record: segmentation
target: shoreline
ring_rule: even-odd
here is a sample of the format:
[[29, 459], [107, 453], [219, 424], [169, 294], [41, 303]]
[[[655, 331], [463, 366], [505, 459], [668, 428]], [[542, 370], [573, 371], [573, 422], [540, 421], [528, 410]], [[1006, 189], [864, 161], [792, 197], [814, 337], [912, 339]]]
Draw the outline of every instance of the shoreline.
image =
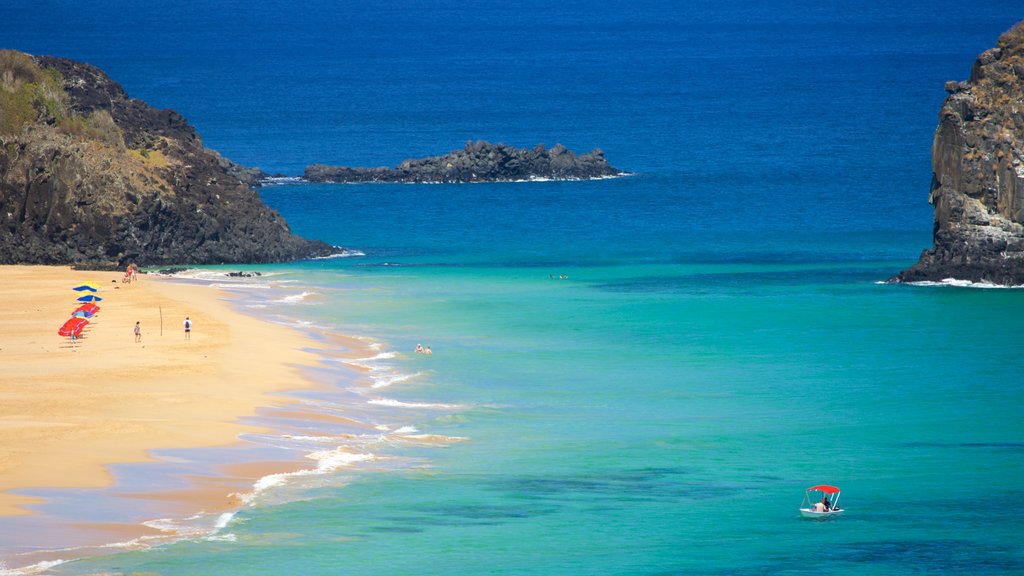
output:
[[[120, 272], [82, 272], [60, 266], [0, 266], [0, 293], [7, 305], [0, 312], [0, 392], [5, 408], [0, 415], [0, 527], [13, 537], [15, 527], [46, 526], [46, 542], [8, 542], [0, 552], [6, 570], [59, 560], [65, 548], [102, 547], [116, 542], [167, 541], [175, 538], [169, 531], [138, 519], [234, 514], [246, 504], [245, 495], [258, 492], [257, 481], [310, 468], [310, 461], [294, 450], [277, 452], [244, 439], [289, 428], [288, 422], [334, 421], [348, 429], [373, 432], [364, 422], [322, 413], [303, 405], [296, 392], [331, 392], [333, 387], [310, 373], [325, 368], [326, 358], [352, 358], [374, 353], [372, 347], [358, 338], [288, 326], [238, 311], [237, 295], [224, 288], [144, 275], [135, 284], [122, 284]], [[101, 310], [73, 348], [55, 332], [78, 303], [72, 287], [90, 281], [98, 284]], [[90, 491], [121, 502], [121, 517], [61, 518], [54, 511], [64, 499], [89, 498]], [[216, 453], [218, 462], [195, 462], [187, 466], [174, 462], [199, 451]], [[54, 542], [47, 521], [64, 523], [58, 530], [69, 542]], [[190, 341], [185, 341], [182, 323], [186, 315], [194, 322]], [[341, 362], [350, 380], [362, 376], [359, 367]], [[142, 342], [134, 343], [132, 329], [136, 320], [142, 324]], [[18, 529], [18, 535], [41, 532]], [[170, 475], [153, 478], [162, 469]]]
[[[260, 180], [260, 186], [313, 185], [419, 185], [507, 184], [569, 182], [576, 182], [610, 180], [635, 176], [637, 172], [621, 171], [615, 174], [586, 177], [567, 177], [563, 178], [536, 176], [519, 179], [505, 179], [462, 181], [357, 181], [309, 180], [302, 176], [292, 176], [270, 177]], [[337, 256], [315, 257], [314, 259], [337, 257]]]

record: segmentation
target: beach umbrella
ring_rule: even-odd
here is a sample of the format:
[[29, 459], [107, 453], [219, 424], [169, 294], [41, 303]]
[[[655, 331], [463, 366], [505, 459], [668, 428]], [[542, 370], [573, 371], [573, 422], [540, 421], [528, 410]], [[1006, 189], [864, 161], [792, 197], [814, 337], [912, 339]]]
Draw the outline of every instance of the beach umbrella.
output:
[[72, 312], [72, 316], [73, 315], [81, 311], [87, 312], [90, 316], [96, 314], [100, 309], [100, 307], [91, 303], [87, 303], [80, 306]]
[[81, 302], [95, 302], [102, 301], [102, 298], [91, 294], [77, 298], [77, 300]]
[[80, 310], [73, 313], [71, 317], [91, 318], [93, 315], [93, 313], [82, 310]]
[[85, 326], [89, 324], [89, 321], [83, 318], [73, 317], [64, 323], [64, 324], [58, 331], [58, 335], [63, 336], [70, 336], [79, 337]]
[[72, 289], [80, 292], [85, 291], [96, 292], [99, 288], [86, 284], [85, 284], [72, 288]]

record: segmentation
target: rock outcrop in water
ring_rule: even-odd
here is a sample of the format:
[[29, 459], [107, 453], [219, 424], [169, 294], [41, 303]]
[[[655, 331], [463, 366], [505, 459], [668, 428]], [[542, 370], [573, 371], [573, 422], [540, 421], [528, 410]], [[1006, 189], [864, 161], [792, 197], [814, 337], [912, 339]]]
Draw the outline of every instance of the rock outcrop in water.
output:
[[135, 261], [143, 265], [283, 261], [335, 253], [333, 246], [292, 235], [283, 217], [266, 206], [249, 185], [263, 174], [237, 165], [203, 146], [200, 136], [182, 116], [171, 110], [158, 110], [128, 95], [102, 71], [88, 64], [52, 57], [38, 57], [7, 50], [0, 52], [0, 263], [83, 264], [89, 266], [113, 266]]
[[504, 145], [478, 141], [467, 143], [464, 148], [442, 156], [405, 160], [395, 168], [359, 168], [335, 167], [316, 164], [306, 167], [304, 179], [313, 182], [356, 183], [372, 182], [393, 183], [460, 183], [517, 181], [542, 179], [561, 180], [584, 180], [620, 175], [624, 173], [609, 165], [600, 149], [579, 155], [561, 145], [557, 145], [548, 150], [542, 144], [530, 149], [516, 148]]
[[949, 278], [1007, 285], [1024, 285], [1024, 25], [1023, 21], [1000, 37], [995, 48], [986, 51], [975, 61], [969, 80], [965, 82], [947, 82], [945, 88], [949, 94], [942, 108], [932, 150], [933, 177], [929, 202], [934, 205], [934, 246], [922, 253], [919, 262], [892, 279], [900, 282], [937, 281]]

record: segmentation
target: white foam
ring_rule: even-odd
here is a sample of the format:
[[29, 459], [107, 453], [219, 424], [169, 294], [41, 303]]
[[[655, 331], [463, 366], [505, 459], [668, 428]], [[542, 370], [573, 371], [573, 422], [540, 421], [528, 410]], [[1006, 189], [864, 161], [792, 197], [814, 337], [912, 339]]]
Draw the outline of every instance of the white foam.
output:
[[606, 180], [632, 176], [635, 174], [633, 173], [622, 172], [618, 174], [583, 178], [574, 177], [570, 178], [554, 178], [534, 176], [522, 179], [507, 179], [485, 180], [465, 182], [427, 181], [415, 182], [380, 182], [376, 181], [364, 182], [339, 182], [328, 180], [322, 183], [329, 184], [338, 184], [354, 186], [381, 184], [401, 184], [413, 186], [417, 185], [466, 184], [472, 185], [475, 184], [514, 183], [545, 182], [556, 182], [569, 181], [571, 182], [593, 180]]
[[353, 453], [340, 448], [332, 450], [317, 451], [306, 456], [317, 461], [317, 469], [312, 473], [326, 473], [335, 471], [339, 468], [351, 465], [360, 462], [375, 460], [376, 458], [373, 454]]
[[302, 177], [294, 176], [277, 176], [275, 177], [271, 176], [263, 178], [260, 182], [261, 184], [266, 186], [283, 185], [307, 183], [309, 182]]
[[255, 483], [251, 492], [243, 494], [235, 494], [245, 504], [250, 505], [262, 493], [271, 488], [285, 484], [294, 478], [313, 475], [327, 474], [333, 472], [342, 467], [365, 461], [375, 460], [377, 458], [372, 454], [365, 454], [349, 452], [340, 447], [333, 450], [321, 450], [306, 455], [307, 458], [315, 460], [317, 464], [316, 468], [310, 469], [304, 469], [292, 472], [272, 474], [261, 478]]
[[157, 538], [152, 536], [144, 536], [127, 541], [104, 544], [98, 547], [108, 549], [112, 548], [121, 549], [127, 549], [141, 547], [143, 546], [145, 541]]
[[290, 473], [279, 473], [262, 477], [255, 482], [253, 488], [253, 492], [247, 495], [241, 494], [239, 495], [245, 503], [251, 502], [254, 497], [260, 493], [270, 488], [281, 485], [287, 482], [287, 478]]
[[214, 530], [220, 530], [227, 526], [235, 516], [235, 512], [228, 512], [220, 514], [217, 519], [214, 525]]
[[348, 360], [344, 360], [343, 363], [348, 365], [376, 371], [383, 370], [383, 368], [374, 363], [381, 360], [386, 360], [395, 358], [397, 354], [394, 352], [380, 352], [371, 357]]
[[[167, 518], [154, 519], [141, 523], [145, 526], [161, 531], [166, 535], [178, 538], [193, 538], [204, 537], [219, 530], [223, 526], [211, 525], [207, 522], [196, 522], [208, 519], [208, 515], [198, 514], [179, 520]], [[216, 522], [221, 522], [224, 515], [220, 515]], [[233, 512], [226, 514], [233, 516]], [[151, 539], [161, 537], [147, 537]]]
[[210, 282], [223, 281], [228, 278], [232, 281], [252, 281], [256, 282], [269, 277], [284, 274], [280, 272], [267, 272], [251, 273], [253, 276], [229, 276], [229, 274], [236, 271], [230, 271], [190, 268], [165, 275], [160, 275], [176, 279], [210, 281]]
[[16, 576], [42, 574], [55, 567], [68, 562], [68, 560], [54, 560], [52, 561], [44, 561], [17, 569], [8, 569], [0, 564], [0, 576]]
[[412, 434], [408, 435], [403, 435], [402, 438], [412, 440], [433, 443], [452, 443], [468, 441], [469, 437], [439, 435], [435, 434]]
[[961, 280], [953, 278], [947, 278], [937, 282], [931, 281], [911, 282], [910, 285], [921, 286], [938, 286], [968, 288], [993, 289], [1019, 289], [1024, 288], [1024, 285], [1015, 285], [1011, 286], [994, 284], [989, 282], [975, 282], [968, 280]]
[[286, 318], [281, 320], [274, 320], [276, 323], [287, 326], [303, 330], [313, 330], [330, 331], [332, 327], [313, 323], [312, 321], [288, 319]]
[[[209, 541], [237, 542], [237, 536], [231, 533], [220, 534], [235, 518], [236, 512], [227, 512], [219, 515], [211, 522], [212, 515], [200, 514], [181, 519], [159, 518], [146, 521], [141, 525], [157, 530], [162, 534], [141, 536], [131, 540], [94, 546], [84, 546], [64, 549], [60, 551], [68, 553], [78, 550], [146, 548], [155, 544], [183, 539], [203, 539]], [[305, 455], [318, 463], [316, 467], [289, 473], [275, 474], [261, 478], [254, 484], [253, 493], [238, 495], [245, 504], [251, 504], [259, 494], [273, 487], [285, 484], [293, 477], [330, 473], [340, 468], [364, 461], [378, 459], [372, 454], [352, 453], [340, 448], [329, 450], [321, 450]], [[0, 576], [31, 576], [45, 574], [55, 567], [75, 560], [75, 558], [44, 561], [16, 569], [10, 569], [0, 560]]]
[[370, 404], [393, 407], [410, 408], [437, 409], [460, 409], [463, 407], [456, 404], [434, 403], [404, 402], [387, 398], [370, 399], [368, 402]]
[[174, 520], [166, 518], [156, 519], [143, 522], [142, 525], [167, 533], [176, 532], [178, 529], [178, 525]]
[[365, 362], [386, 359], [390, 359], [395, 358], [396, 354], [395, 352], [381, 352], [371, 357], [358, 359], [354, 360], [355, 361]]
[[497, 182], [510, 183], [543, 182], [549, 182], [570, 181], [574, 182], [578, 181], [597, 180], [606, 180], [615, 179], [623, 177], [632, 176], [632, 173], [623, 172], [615, 175], [606, 175], [584, 178], [560, 178], [538, 177], [536, 176], [524, 179], [508, 180], [500, 180]]
[[407, 425], [393, 429], [387, 425], [378, 425], [373, 427], [381, 434], [345, 434], [334, 436], [321, 436], [283, 435], [279, 438], [294, 442], [308, 444], [331, 444], [335, 445], [339, 442], [346, 442], [350, 448], [358, 445], [367, 446], [390, 441], [395, 438], [404, 438], [421, 439], [435, 436], [421, 434], [417, 436], [418, 430], [415, 426]]
[[302, 442], [321, 443], [336, 442], [339, 438], [335, 436], [315, 436], [293, 435], [286, 435], [288, 434], [282, 436], [283, 438]]
[[220, 282], [210, 283], [210, 287], [221, 289], [268, 289], [272, 287], [268, 284], [254, 283], [245, 284], [247, 283], [237, 283], [233, 282], [229, 283]]
[[281, 298], [273, 300], [273, 302], [278, 303], [293, 304], [301, 302], [310, 296], [318, 295], [314, 292], [303, 291], [302, 293], [285, 296]]
[[423, 374], [419, 372], [411, 374], [384, 375], [378, 376], [374, 376], [374, 383], [372, 386], [373, 389], [388, 387], [394, 384], [407, 381]]
[[315, 257], [311, 259], [316, 260], [322, 260], [339, 258], [360, 257], [367, 255], [363, 252], [358, 250], [345, 248], [338, 246], [332, 246], [335, 248], [341, 250], [341, 252], [325, 256]]

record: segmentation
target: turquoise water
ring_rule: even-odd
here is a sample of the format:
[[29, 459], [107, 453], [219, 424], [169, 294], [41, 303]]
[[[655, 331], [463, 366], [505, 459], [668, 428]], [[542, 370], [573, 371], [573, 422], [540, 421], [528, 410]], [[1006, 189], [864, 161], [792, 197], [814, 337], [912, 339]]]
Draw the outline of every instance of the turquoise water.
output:
[[[1002, 506], [1019, 498], [1023, 442], [1020, 347], [1024, 291], [878, 284], [909, 260], [892, 260], [892, 253], [909, 252], [927, 235], [851, 233], [833, 244], [826, 239], [809, 247], [800, 232], [770, 234], [763, 242], [738, 237], [723, 245], [715, 235], [695, 237], [680, 253], [721, 254], [722, 263], [658, 252], [639, 257], [644, 243], [601, 243], [607, 227], [582, 237], [583, 227], [547, 252], [539, 249], [550, 237], [490, 243], [488, 235], [550, 212], [568, 214], [564, 195], [546, 207], [487, 214], [488, 194], [503, 187], [482, 185], [453, 212], [431, 204], [411, 205], [386, 186], [345, 187], [373, 197], [400, 223], [407, 214], [432, 221], [442, 231], [477, 208], [482, 235], [462, 227], [468, 241], [453, 244], [437, 237], [411, 247], [406, 236], [382, 232], [365, 256], [260, 268], [287, 294], [311, 293], [276, 312], [346, 333], [371, 335], [396, 356], [371, 362], [378, 380], [411, 375], [369, 395], [405, 403], [369, 414], [357, 405], [337, 409], [380, 425], [416, 427], [419, 432], [468, 439], [441, 447], [374, 445], [375, 461], [344, 467], [336, 484], [285, 487], [280, 495], [243, 509], [217, 536], [66, 565], [58, 572], [78, 574], [112, 569], [167, 574], [366, 574], [679, 574], [803, 574], [1010, 573], [1024, 571], [1020, 520]], [[846, 515], [830, 522], [803, 521], [796, 512], [805, 488], [821, 482], [842, 486]], [[330, 221], [319, 194], [332, 186], [265, 189], [266, 199], [298, 214], [302, 205]], [[596, 211], [620, 197], [594, 191], [590, 206]], [[434, 348], [431, 357], [411, 353], [417, 342]]]
[[[122, 7], [105, 1], [77, 13], [61, 3], [0, 7], [0, 30], [13, 47], [89, 60], [111, 73], [133, 95], [180, 111], [197, 125], [207, 144], [243, 163], [296, 175], [309, 162], [381, 165], [461, 147], [466, 139], [604, 149], [612, 164], [635, 175], [608, 181], [450, 186], [273, 186], [259, 192], [301, 234], [360, 251], [363, 256], [247, 268], [273, 274], [236, 285], [240, 309], [276, 320], [370, 338], [378, 347], [364, 378], [332, 359], [309, 374], [334, 386], [303, 401], [381, 432], [291, 422], [289, 433], [313, 438], [250, 437], [247, 443], [357, 455], [324, 474], [296, 477], [261, 492], [216, 532], [153, 548], [114, 553], [57, 566], [55, 574], [791, 574], [1024, 573], [1023, 524], [1012, 508], [1024, 493], [1024, 358], [1024, 290], [882, 285], [930, 244], [929, 153], [944, 80], [967, 78], [972, 60], [1014, 22], [1017, 5], [998, 1], [965, 9], [952, 0], [891, 6], [777, 1], [746, 7], [707, 2], [572, 5], [479, 3], [472, 12], [434, 1], [296, 9], [282, 3]], [[801, 520], [797, 511], [805, 488], [822, 482], [842, 487], [845, 516], [826, 522]], [[33, 21], [67, 22], [63, 34], [40, 34]], [[418, 342], [433, 348], [430, 358], [412, 352]]]

